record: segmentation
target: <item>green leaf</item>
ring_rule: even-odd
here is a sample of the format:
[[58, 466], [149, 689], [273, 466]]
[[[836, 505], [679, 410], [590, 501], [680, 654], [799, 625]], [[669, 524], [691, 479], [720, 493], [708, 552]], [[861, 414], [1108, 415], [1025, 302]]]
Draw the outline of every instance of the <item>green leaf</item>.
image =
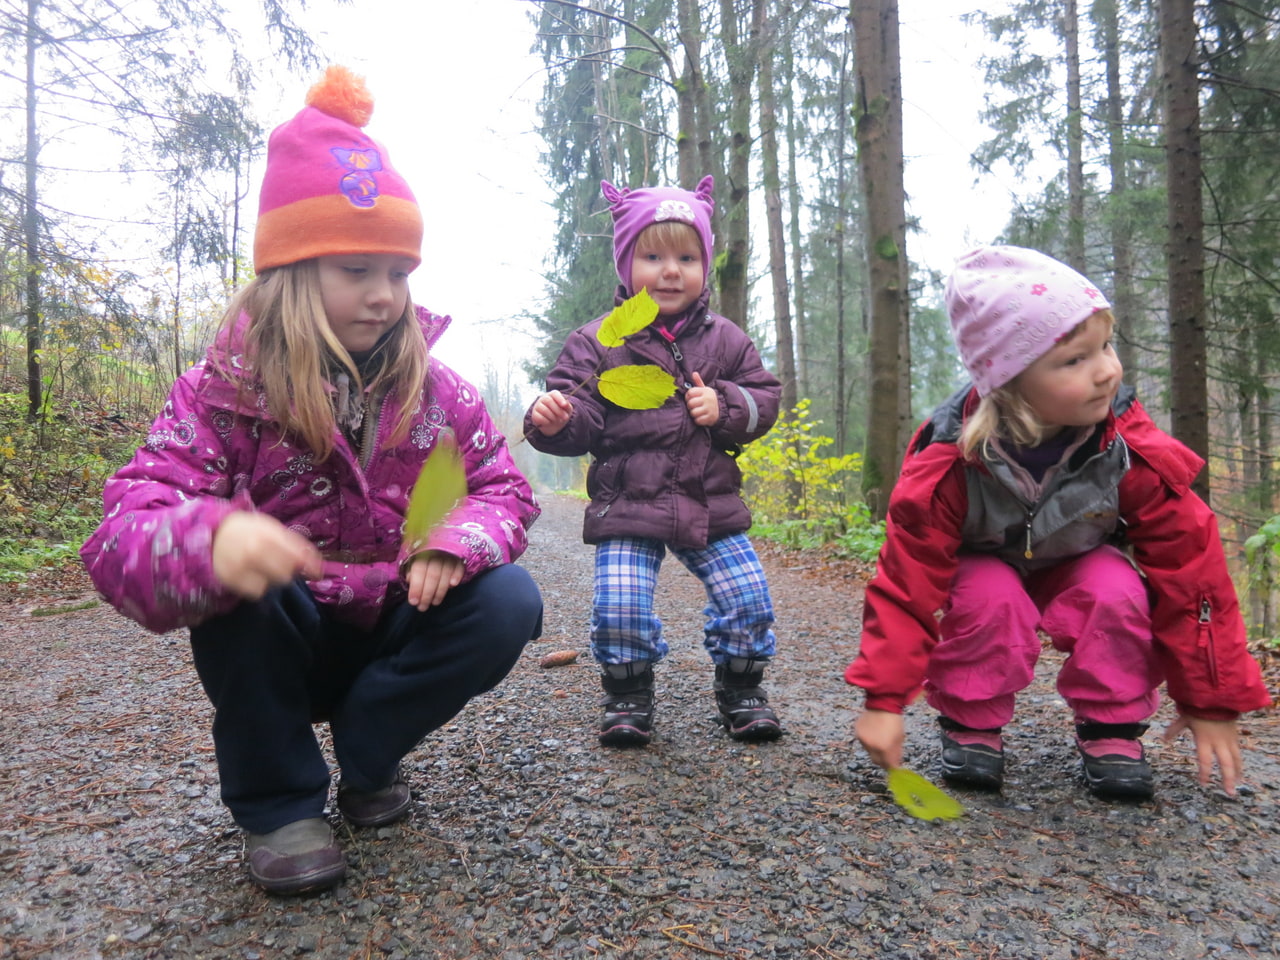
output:
[[660, 407], [677, 390], [674, 378], [660, 367], [653, 365], [622, 365], [598, 374], [600, 395], [619, 406], [628, 409], [652, 409]]
[[597, 332], [597, 340], [606, 347], [614, 347], [622, 345], [626, 337], [632, 335], [648, 326], [658, 315], [658, 306], [645, 289], [641, 289], [637, 294], [616, 307], [604, 320]]
[[424, 546], [431, 531], [440, 524], [467, 492], [466, 477], [453, 433], [441, 433], [438, 443], [425, 460], [410, 496], [404, 527], [405, 542], [411, 545], [411, 551]]
[[955, 819], [965, 813], [962, 805], [921, 775], [903, 767], [890, 768], [887, 774], [887, 785], [895, 801], [911, 816], [924, 820]]

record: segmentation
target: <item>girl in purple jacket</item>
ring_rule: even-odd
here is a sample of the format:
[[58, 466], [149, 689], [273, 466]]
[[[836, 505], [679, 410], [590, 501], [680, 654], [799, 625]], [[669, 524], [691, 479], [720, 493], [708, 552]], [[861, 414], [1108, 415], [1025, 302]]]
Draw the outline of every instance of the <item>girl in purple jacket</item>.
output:
[[[653, 603], [659, 567], [668, 549], [703, 582], [709, 600], [703, 642], [715, 665], [715, 692], [721, 720], [731, 736], [740, 740], [774, 740], [783, 732], [760, 682], [775, 649], [773, 608], [763, 570], [745, 532], [751, 523], [735, 458], [742, 445], [767, 433], [777, 417], [781, 385], [763, 366], [751, 339], [735, 324], [709, 311], [706, 272], [711, 256], [712, 177], [707, 176], [693, 192], [670, 188], [621, 189], [601, 184], [613, 216], [615, 262], [621, 283], [617, 303], [646, 288], [660, 308], [656, 320], [619, 347], [605, 348], [596, 337], [602, 317], [571, 334], [546, 382], [548, 389], [526, 413], [525, 434], [536, 449], [563, 456], [592, 455], [583, 540], [597, 546], [591, 629], [592, 653], [602, 669], [603, 717], [598, 736], [607, 745], [645, 745], [652, 738], [654, 666], [668, 651]], [[680, 389], [658, 409], [630, 410], [604, 400], [597, 387], [600, 371], [630, 364], [657, 365], [673, 375]]]
[[[312, 724], [327, 719], [340, 776], [336, 807], [353, 826], [385, 825], [406, 816], [411, 800], [400, 762], [425, 735], [449, 721], [472, 697], [499, 684], [541, 627], [541, 597], [528, 575], [514, 564], [539, 507], [475, 389], [427, 353], [449, 321], [412, 306], [406, 282], [419, 260], [423, 221], [413, 196], [380, 145], [362, 132], [373, 104], [359, 77], [332, 66], [301, 112], [271, 134], [255, 239], [256, 278], [233, 299], [208, 358], [178, 379], [144, 446], [105, 486], [105, 520], [81, 551], [96, 586], [116, 608], [156, 633], [187, 625], [198, 675], [215, 709], [213, 731], [223, 799], [245, 834], [249, 874], [265, 890], [292, 893], [333, 886], [346, 874], [346, 860], [324, 815], [332, 777]], [[402, 529], [408, 498], [424, 459], [446, 435], [454, 438], [465, 468], [467, 495], [424, 544], [403, 542]]]

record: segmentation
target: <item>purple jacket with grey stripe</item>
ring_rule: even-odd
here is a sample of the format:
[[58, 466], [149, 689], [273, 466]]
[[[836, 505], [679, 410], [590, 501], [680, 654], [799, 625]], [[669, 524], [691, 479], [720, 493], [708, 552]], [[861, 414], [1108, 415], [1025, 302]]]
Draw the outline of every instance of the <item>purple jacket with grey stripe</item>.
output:
[[[265, 399], [249, 390], [244, 397], [205, 360], [178, 378], [142, 449], [105, 484], [105, 519], [80, 552], [98, 591], [118, 610], [154, 632], [196, 624], [232, 609], [242, 600], [221, 586], [211, 571], [211, 542], [220, 521], [233, 510], [260, 510], [309, 538], [325, 557], [323, 577], [308, 584], [313, 595], [335, 618], [363, 629], [372, 628], [386, 603], [404, 600], [402, 526], [409, 495], [424, 460], [447, 429], [455, 434], [467, 477], [468, 494], [444, 524], [431, 532], [426, 547], [454, 554], [464, 560], [466, 579], [518, 557], [527, 546], [526, 529], [540, 513], [533, 494], [475, 388], [433, 357], [423, 389], [409, 400], [416, 407], [409, 436], [392, 446], [388, 441], [398, 408], [393, 396], [383, 404], [361, 458], [339, 431], [332, 455], [322, 464], [264, 413]], [[450, 319], [418, 309], [419, 320], [429, 345], [442, 334]], [[227, 349], [222, 339], [210, 349], [210, 356]]]
[[[541, 435], [526, 412], [525, 431], [535, 449], [562, 456], [593, 455], [586, 482], [590, 501], [585, 512], [584, 541], [592, 544], [617, 536], [649, 537], [674, 546], [699, 547], [727, 535], [748, 530], [752, 516], [741, 496], [742, 477], [734, 458], [743, 444], [763, 436], [777, 419], [781, 385], [766, 369], [746, 332], [703, 307], [692, 314], [671, 343], [653, 325], [628, 338], [621, 347], [605, 348], [596, 338], [603, 316], [570, 334], [547, 381], [547, 390], [560, 390], [574, 405], [569, 423], [554, 437]], [[627, 410], [601, 397], [596, 376], [601, 371], [628, 364], [656, 364], [676, 377], [678, 391], [658, 409]], [[695, 425], [684, 402], [694, 372], [718, 394], [719, 422], [711, 428]]]

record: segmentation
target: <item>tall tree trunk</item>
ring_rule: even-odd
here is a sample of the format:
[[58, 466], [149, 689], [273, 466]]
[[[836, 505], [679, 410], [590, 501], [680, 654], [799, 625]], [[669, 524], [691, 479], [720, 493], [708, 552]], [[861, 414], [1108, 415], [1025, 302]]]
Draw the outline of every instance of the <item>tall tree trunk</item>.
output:
[[[1164, 130], [1167, 164], [1167, 239], [1172, 433], [1207, 462], [1209, 452], [1207, 374], [1206, 300], [1204, 286], [1203, 212], [1202, 204], [1197, 41], [1193, 0], [1160, 0], [1161, 73], [1164, 96]], [[1192, 487], [1206, 502], [1210, 496], [1207, 468], [1197, 478]]]
[[40, 229], [37, 172], [39, 145], [37, 127], [36, 91], [37, 17], [40, 0], [28, 0], [26, 15], [26, 123], [24, 225], [26, 307], [25, 311], [26, 331], [28, 419], [33, 421], [39, 417], [43, 404], [43, 388], [40, 352], [42, 347], [42, 325], [41, 276], [43, 264], [40, 252]]
[[1068, 216], [1066, 254], [1068, 263], [1078, 271], [1087, 274], [1085, 259], [1083, 145], [1083, 136], [1079, 42], [1079, 20], [1076, 0], [1064, 0], [1062, 30], [1065, 43], [1066, 60]]
[[1110, 235], [1113, 264], [1113, 311], [1117, 319], [1115, 341], [1117, 354], [1131, 384], [1136, 382], [1137, 370], [1134, 329], [1138, 321], [1139, 308], [1134, 290], [1134, 253], [1132, 243], [1132, 223], [1129, 211], [1129, 181], [1123, 120], [1118, 10], [1116, 0], [1096, 0], [1092, 11], [1102, 35], [1102, 52], [1105, 64], [1107, 98], [1106, 115], [1108, 134], [1110, 186]]
[[903, 149], [901, 135], [901, 78], [899, 52], [897, 0], [854, 0], [851, 6], [855, 37], [855, 66], [858, 78], [858, 94], [856, 131], [862, 183], [867, 205], [868, 257], [870, 285], [870, 385], [866, 448], [863, 467], [863, 494], [874, 516], [885, 517], [889, 493], [897, 479], [902, 422], [903, 332], [907, 325], [907, 272]]
[[[701, 50], [702, 27], [699, 0], [680, 0], [679, 15], [680, 40], [686, 55], [684, 82], [688, 84], [695, 111], [694, 140], [696, 159], [696, 177], [692, 188], [703, 175], [712, 174], [721, 190], [727, 186], [721, 155], [715, 148], [715, 116], [710, 94], [702, 67]], [[722, 237], [721, 223], [723, 204], [719, 203], [712, 213], [713, 236]]]
[[806, 397], [810, 395], [810, 378], [806, 313], [805, 280], [803, 272], [803, 239], [801, 233], [800, 215], [801, 203], [796, 144], [798, 133], [797, 129], [794, 91], [794, 46], [788, 37], [785, 54], [786, 75], [782, 86], [787, 122], [789, 234], [792, 264], [791, 278], [794, 308], [793, 325], [795, 331], [797, 392], [798, 396]]
[[700, 40], [698, 23], [697, 0], [680, 0], [678, 8], [678, 34], [685, 53], [685, 61], [680, 80], [676, 87], [678, 120], [677, 151], [678, 184], [684, 189], [693, 191], [702, 174], [698, 171], [698, 130], [696, 100], [696, 88], [702, 81], [700, 63], [694, 58], [700, 55]]
[[753, 54], [741, 42], [734, 0], [721, 0], [721, 37], [728, 66], [730, 103], [728, 139], [729, 143], [725, 183], [717, 188], [723, 210], [721, 222], [724, 235], [723, 250], [716, 269], [719, 297], [719, 312], [743, 328], [747, 328], [749, 240], [749, 161], [751, 149], [750, 121]]
[[788, 278], [778, 155], [777, 120], [773, 67], [774, 51], [773, 36], [766, 33], [771, 4], [770, 0], [753, 0], [753, 31], [756, 35], [755, 51], [757, 55], [758, 87], [762, 169], [777, 350], [777, 374], [782, 383], [782, 409], [788, 412], [795, 407], [798, 400]]
[[846, 372], [845, 337], [846, 326], [844, 285], [847, 213], [846, 200], [846, 136], [847, 126], [844, 120], [848, 113], [847, 91], [848, 87], [848, 64], [851, 47], [852, 15], [846, 18], [839, 75], [839, 107], [837, 127], [837, 205], [835, 229], [836, 254], [835, 287], [836, 294], [835, 423], [836, 454], [841, 457], [845, 456], [848, 440], [848, 411], [845, 386]]

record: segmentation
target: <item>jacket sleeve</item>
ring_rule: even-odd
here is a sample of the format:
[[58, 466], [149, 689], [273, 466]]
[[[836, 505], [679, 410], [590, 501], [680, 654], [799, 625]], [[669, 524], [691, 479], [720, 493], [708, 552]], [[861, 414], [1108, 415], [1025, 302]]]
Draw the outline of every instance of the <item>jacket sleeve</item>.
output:
[[751, 340], [744, 334], [735, 358], [725, 366], [724, 373], [718, 381], [711, 384], [717, 391], [720, 408], [719, 422], [711, 431], [713, 441], [722, 444], [745, 444], [766, 434], [778, 419], [781, 394], [781, 382], [764, 367], [758, 352]]
[[200, 377], [196, 369], [175, 382], [161, 415], [154, 421], [144, 446], [104, 486], [104, 520], [79, 551], [98, 592], [118, 611], [156, 633], [194, 624], [234, 608], [239, 599], [219, 584], [212, 571], [212, 536], [227, 513], [253, 507], [231, 498], [231, 481], [221, 440], [202, 411], [196, 394]]
[[1119, 426], [1136, 459], [1120, 486], [1120, 507], [1136, 562], [1147, 579], [1152, 602], [1152, 627], [1170, 695], [1182, 713], [1207, 719], [1228, 719], [1271, 703], [1257, 663], [1247, 649], [1245, 629], [1233, 583], [1230, 578], [1214, 512], [1189, 488], [1202, 463], [1192, 452], [1160, 432], [1149, 422]]
[[[475, 388], [461, 380], [453, 371], [440, 365], [434, 376], [449, 383], [436, 383], [437, 392], [450, 395], [469, 394], [477, 398], [475, 403], [457, 407], [458, 414], [451, 426], [456, 436], [467, 482], [467, 495], [442, 525], [431, 531], [425, 549], [438, 550], [460, 557], [465, 565], [464, 582], [491, 568], [515, 561], [528, 548], [527, 530], [541, 513], [530, 484], [515, 464], [505, 438], [494, 423]], [[408, 561], [413, 544], [404, 544], [401, 549], [400, 564]]]
[[545, 453], [567, 457], [583, 455], [595, 450], [603, 431], [606, 412], [593, 380], [602, 366], [602, 348], [594, 336], [595, 323], [574, 332], [570, 335], [546, 381], [546, 391], [559, 390], [572, 404], [573, 410], [569, 421], [559, 433], [549, 437], [542, 434], [531, 421], [532, 405], [525, 415], [523, 427], [531, 447]]
[[943, 607], [956, 569], [967, 496], [962, 463], [953, 444], [936, 444], [908, 457], [889, 501], [885, 542], [879, 554], [876, 572], [866, 589], [859, 653], [844, 673], [847, 682], [866, 690], [866, 708], [900, 713], [921, 691], [929, 654], [938, 641], [937, 611]]

